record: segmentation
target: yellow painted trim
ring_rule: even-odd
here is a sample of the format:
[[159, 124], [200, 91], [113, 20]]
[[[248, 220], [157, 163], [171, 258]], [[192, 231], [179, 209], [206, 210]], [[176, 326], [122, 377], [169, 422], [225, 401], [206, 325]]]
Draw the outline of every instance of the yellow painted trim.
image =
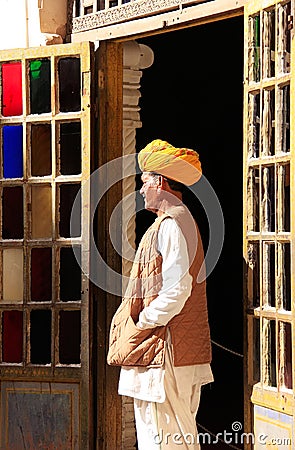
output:
[[249, 0], [251, 1], [245, 3], [245, 14], [247, 15], [251, 15], [259, 12], [260, 10], [269, 8], [274, 7], [275, 7], [276, 4], [283, 3], [279, 0]]
[[[9, 61], [28, 58], [32, 59], [35, 58], [56, 56], [81, 55], [85, 57], [89, 54], [89, 42], [80, 42], [78, 43], [62, 44], [58, 45], [44, 46], [24, 48], [3, 50], [0, 50], [0, 61]], [[82, 65], [89, 67], [91, 62], [86, 60], [82, 61], [83, 57], [81, 60]], [[85, 70], [84, 66], [81, 70]]]
[[274, 410], [278, 412], [284, 413], [293, 416], [294, 402], [293, 394], [291, 391], [287, 392], [278, 392], [275, 390], [268, 389], [264, 389], [259, 384], [255, 385], [254, 384], [251, 400], [253, 404], [269, 408]]
[[[293, 391], [295, 386], [295, 281], [294, 277], [295, 265], [295, 207], [294, 203], [295, 197], [295, 90], [295, 35], [293, 29], [292, 33], [291, 48], [291, 64], [290, 71], [291, 69], [290, 90], [290, 151], [291, 155], [290, 162], [290, 221], [291, 243], [291, 295], [291, 307], [293, 319], [292, 327], [292, 369]], [[291, 14], [294, 14], [294, 1], [291, 4]], [[295, 414], [295, 399], [294, 401], [294, 416]]]

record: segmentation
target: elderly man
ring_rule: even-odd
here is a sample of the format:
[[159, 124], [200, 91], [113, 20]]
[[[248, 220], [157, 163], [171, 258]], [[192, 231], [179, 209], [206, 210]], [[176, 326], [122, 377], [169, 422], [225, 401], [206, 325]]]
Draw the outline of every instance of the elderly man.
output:
[[211, 357], [211, 346], [208, 320], [205, 276], [201, 276], [198, 283], [198, 275], [204, 275], [204, 259], [202, 243], [197, 225], [189, 212], [182, 202], [182, 192], [185, 185], [191, 185], [199, 180], [201, 173], [201, 167], [198, 155], [195, 151], [183, 148], [176, 148], [164, 141], [156, 139], [139, 152], [138, 159], [143, 183], [140, 193], [144, 196], [145, 208], [155, 213], [158, 217], [144, 235], [139, 245], [131, 272], [129, 284], [123, 300], [114, 317], [111, 325], [108, 363], [121, 366], [119, 386], [119, 394], [133, 397], [138, 445], [138, 450], [175, 449], [199, 449], [196, 424], [196, 414], [199, 406], [201, 385], [214, 381], [210, 367]]

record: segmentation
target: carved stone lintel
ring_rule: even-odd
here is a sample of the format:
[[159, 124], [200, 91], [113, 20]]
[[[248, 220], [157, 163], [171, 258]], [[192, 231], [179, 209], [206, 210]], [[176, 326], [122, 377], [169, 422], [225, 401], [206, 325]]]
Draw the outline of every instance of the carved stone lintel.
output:
[[152, 14], [180, 8], [180, 5], [185, 4], [192, 3], [192, 0], [182, 0], [181, 2], [178, 0], [138, 0], [127, 3], [94, 13], [79, 17], [73, 18], [73, 22], [72, 33], [90, 30], [108, 25], [149, 16]]

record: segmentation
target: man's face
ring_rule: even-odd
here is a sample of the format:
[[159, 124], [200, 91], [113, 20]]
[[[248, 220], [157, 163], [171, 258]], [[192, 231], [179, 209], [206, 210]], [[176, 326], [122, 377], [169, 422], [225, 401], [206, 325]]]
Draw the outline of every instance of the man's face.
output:
[[143, 196], [145, 203], [145, 208], [150, 211], [155, 212], [159, 209], [159, 205], [161, 189], [159, 185], [157, 177], [147, 172], [143, 172], [141, 179], [143, 184], [140, 190], [140, 194]]

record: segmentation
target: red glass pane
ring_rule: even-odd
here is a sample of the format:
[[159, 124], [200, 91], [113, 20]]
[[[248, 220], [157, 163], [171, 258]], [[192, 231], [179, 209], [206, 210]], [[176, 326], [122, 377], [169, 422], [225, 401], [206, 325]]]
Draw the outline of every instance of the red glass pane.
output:
[[22, 102], [22, 71], [21, 62], [2, 63], [2, 116], [16, 116], [21, 115], [23, 111]]
[[3, 341], [2, 354], [3, 362], [12, 363], [22, 363], [23, 339], [23, 315], [22, 311], [16, 311], [4, 311], [2, 321], [2, 343]]
[[52, 253], [51, 248], [33, 248], [31, 254], [31, 301], [51, 301], [52, 289], [51, 287], [52, 283]]

